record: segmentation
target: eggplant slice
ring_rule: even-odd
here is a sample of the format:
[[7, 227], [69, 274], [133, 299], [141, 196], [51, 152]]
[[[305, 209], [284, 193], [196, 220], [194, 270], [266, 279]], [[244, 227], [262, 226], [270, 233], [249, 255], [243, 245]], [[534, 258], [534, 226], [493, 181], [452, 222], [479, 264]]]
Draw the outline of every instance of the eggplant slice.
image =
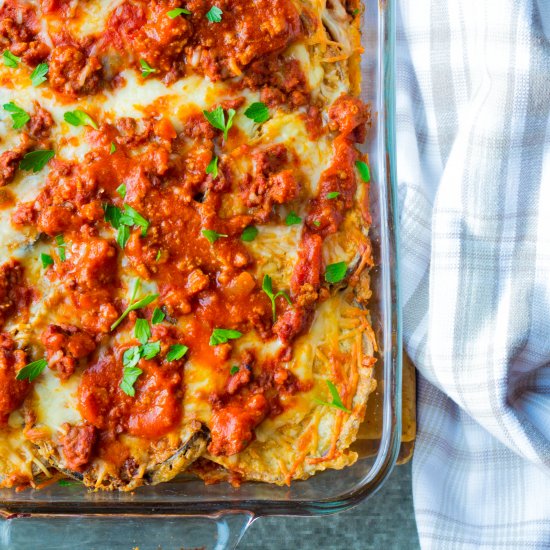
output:
[[142, 441], [132, 438], [128, 438], [124, 441], [133, 452], [120, 468], [115, 470], [113, 466], [99, 458], [94, 459], [85, 471], [79, 472], [67, 468], [64, 464], [64, 460], [57, 447], [51, 440], [37, 442], [36, 447], [41, 458], [51, 467], [68, 477], [81, 482], [87, 487], [94, 490], [108, 490], [131, 491], [143, 485], [154, 485], [169, 481], [188, 468], [193, 462], [204, 454], [210, 438], [209, 430], [197, 421], [193, 421], [184, 426], [179, 434], [172, 433], [156, 442], [149, 442], [144, 446]]

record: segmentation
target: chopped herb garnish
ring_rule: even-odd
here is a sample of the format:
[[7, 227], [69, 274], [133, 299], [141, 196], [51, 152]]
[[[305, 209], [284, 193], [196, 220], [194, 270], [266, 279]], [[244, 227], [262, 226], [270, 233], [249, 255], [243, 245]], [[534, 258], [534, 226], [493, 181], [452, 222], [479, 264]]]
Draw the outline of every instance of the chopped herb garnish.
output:
[[156, 307], [153, 312], [151, 321], [153, 325], [155, 325], [159, 324], [165, 319], [165, 315], [163, 311], [160, 308]]
[[124, 249], [130, 237], [130, 228], [126, 225], [121, 225], [118, 229], [116, 241], [122, 249]]
[[117, 320], [111, 326], [111, 331], [118, 327], [130, 312], [147, 306], [148, 305], [158, 298], [158, 294], [149, 295], [139, 300], [134, 302], [135, 298], [136, 298], [139, 291], [140, 283], [141, 283], [139, 279], [137, 279], [133, 290], [131, 299], [131, 303]]
[[64, 236], [63, 235], [59, 235], [55, 237], [55, 240], [58, 246], [57, 247], [57, 252], [59, 256], [61, 262], [67, 261], [66, 260], [66, 244], [64, 240]]
[[347, 264], [344, 262], [339, 262], [337, 263], [331, 264], [326, 267], [325, 276], [326, 282], [333, 284], [341, 281], [345, 278], [347, 270]]
[[320, 227], [321, 223], [319, 220], [315, 220], [311, 223], [317, 227]]
[[241, 240], [245, 242], [250, 242], [254, 240], [258, 234], [258, 229], [254, 226], [247, 226], [243, 231], [241, 235]]
[[333, 199], [335, 199], [340, 196], [340, 192], [329, 192], [328, 194], [327, 192], [326, 198], [330, 200]]
[[255, 102], [248, 107], [244, 113], [245, 116], [250, 119], [259, 124], [266, 122], [270, 117], [270, 113], [268, 108], [265, 103], [261, 102]]
[[124, 367], [132, 367], [136, 366], [139, 362], [141, 358], [141, 350], [139, 346], [134, 346], [124, 351], [123, 357], [123, 363]]
[[155, 260], [157, 262], [159, 262], [161, 258], [162, 254], [161, 250], [159, 249], [157, 252]]
[[230, 375], [232, 375], [232, 376], [239, 372], [239, 366], [235, 365], [231, 367], [230, 371]]
[[31, 382], [35, 379], [41, 374], [48, 364], [46, 359], [42, 359], [35, 361], [28, 364], [19, 371], [16, 376], [16, 380], [27, 380]]
[[219, 238], [225, 238], [229, 236], [225, 234], [221, 234], [213, 230], [208, 230], [206, 229], [201, 231], [204, 237], [212, 244], [216, 242]]
[[361, 161], [356, 161], [356, 165], [357, 169], [358, 170], [362, 180], [366, 183], [370, 183], [370, 171], [368, 166], [365, 162]]
[[45, 269], [51, 265], [55, 264], [54, 263], [54, 261], [52, 257], [48, 254], [42, 253], [41, 256], [41, 260], [43, 268]]
[[25, 170], [32, 170], [35, 174], [44, 168], [44, 167], [55, 155], [54, 151], [50, 150], [37, 150], [28, 153], [24, 156], [19, 165], [20, 169]]
[[17, 68], [19, 63], [21, 60], [21, 58], [12, 54], [9, 50], [5, 50], [3, 53], [3, 59], [4, 65], [10, 68]]
[[64, 120], [69, 124], [75, 126], [80, 126], [87, 125], [97, 130], [98, 126], [91, 116], [85, 112], [81, 110], [75, 110], [64, 113]]
[[32, 72], [30, 76], [32, 84], [35, 88], [47, 80], [46, 75], [48, 74], [49, 68], [47, 63], [40, 63]]
[[236, 330], [219, 328], [215, 328], [212, 333], [209, 343], [212, 347], [213, 346], [226, 343], [230, 340], [239, 339], [242, 335], [242, 333]]
[[109, 152], [111, 155], [115, 153], [117, 149], [116, 150], [116, 146], [114, 142], [111, 142], [111, 143], [110, 147]]
[[104, 216], [105, 221], [109, 223], [116, 229], [120, 228], [120, 219], [122, 215], [122, 211], [117, 207], [113, 205], [109, 204], [103, 204]]
[[117, 194], [123, 199], [126, 197], [127, 189], [126, 184], [122, 183], [124, 184], [119, 185], [116, 190]]
[[166, 356], [166, 360], [172, 362], [170, 361], [175, 361], [180, 359], [188, 352], [188, 347], [184, 345], [180, 344], [175, 344], [170, 347], [168, 352]]
[[335, 385], [330, 381], [326, 380], [332, 399], [332, 402], [328, 402], [317, 399], [314, 400], [320, 404], [334, 407], [344, 411], [351, 414], [351, 411], [345, 407], [340, 397], [337, 389]]
[[276, 320], [276, 298], [281, 296], [291, 305], [293, 305], [288, 295], [284, 291], [280, 291], [275, 294], [273, 293], [272, 280], [269, 275], [264, 275], [262, 289], [267, 295], [271, 302], [272, 306], [272, 310], [273, 322], [277, 321]]
[[131, 226], [137, 226], [141, 227], [142, 231], [142, 236], [146, 236], [148, 228], [150, 224], [146, 219], [133, 208], [125, 203], [124, 208], [125, 212], [122, 215], [120, 219], [120, 224]]
[[212, 174], [212, 175], [215, 180], [218, 176], [218, 157], [214, 156], [210, 162], [206, 169], [206, 174]]
[[206, 17], [210, 22], [217, 23], [221, 22], [222, 18], [223, 11], [219, 8], [216, 6], [212, 6], [210, 10], [207, 12]]
[[140, 64], [142, 69], [142, 73], [141, 73], [143, 78], [147, 78], [150, 74], [157, 72], [157, 69], [151, 67], [144, 59], [140, 59]]
[[139, 340], [142, 345], [145, 345], [151, 337], [151, 330], [148, 321], [145, 319], [138, 318], [135, 323], [134, 332], [135, 337]]
[[3, 105], [3, 109], [9, 112], [11, 117], [13, 121], [13, 128], [18, 129], [22, 128], [31, 118], [29, 114], [25, 110], [18, 106], [17, 106], [13, 101]]
[[169, 18], [174, 19], [181, 15], [189, 15], [192, 13], [188, 10], [183, 8], [176, 8], [166, 13], [167, 14]]
[[302, 220], [296, 213], [292, 211], [287, 216], [285, 220], [286, 225], [289, 226], [299, 224], [303, 221]]
[[161, 349], [161, 344], [159, 340], [155, 342], [150, 342], [142, 346], [142, 357], [147, 360], [152, 359], [160, 353]]
[[139, 377], [143, 372], [142, 370], [134, 366], [125, 366], [123, 370], [123, 377], [120, 386], [123, 392], [129, 396], [134, 397], [135, 393], [134, 385]]
[[236, 113], [235, 109], [229, 109], [227, 112], [228, 117], [226, 123], [226, 118], [224, 110], [220, 105], [217, 108], [211, 111], [202, 111], [205, 117], [211, 125], [215, 128], [223, 131], [224, 135], [224, 139], [227, 140], [229, 131], [233, 124], [233, 120]]

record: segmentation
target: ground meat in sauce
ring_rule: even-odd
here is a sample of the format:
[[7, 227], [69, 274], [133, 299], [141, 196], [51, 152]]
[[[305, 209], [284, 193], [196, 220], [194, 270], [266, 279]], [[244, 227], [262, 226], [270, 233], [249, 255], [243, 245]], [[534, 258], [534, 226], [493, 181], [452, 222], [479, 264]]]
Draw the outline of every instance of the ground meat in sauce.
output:
[[27, 134], [22, 134], [19, 145], [13, 149], [5, 151], [0, 154], [0, 187], [7, 185], [13, 181], [17, 172], [20, 163], [26, 153], [28, 152], [32, 145], [32, 143]]
[[97, 93], [101, 88], [103, 84], [103, 69], [99, 60], [95, 55], [91, 55], [81, 48], [74, 45], [67, 44], [58, 46], [52, 51], [49, 62], [48, 80], [50, 85], [55, 91], [71, 96], [79, 96]]
[[82, 471], [89, 462], [92, 456], [93, 447], [97, 439], [96, 429], [92, 426], [87, 424], [74, 426], [67, 423], [61, 427], [67, 432], [59, 438], [66, 469], [78, 472]]
[[181, 369], [182, 365], [181, 361], [167, 362], [160, 363], [156, 360], [141, 360], [138, 365], [143, 372], [135, 384], [135, 397], [129, 396], [119, 387], [122, 376], [122, 349], [117, 349], [116, 355], [107, 354], [86, 369], [83, 375], [78, 389], [79, 409], [83, 417], [91, 424], [102, 430], [106, 430], [114, 434], [123, 432], [149, 439], [158, 439], [175, 428], [181, 420], [181, 405], [183, 394]]
[[223, 12], [222, 22], [213, 24], [204, 17], [213, 4], [206, 0], [189, 0], [185, 6], [193, 13], [192, 20], [195, 30], [186, 51], [188, 64], [213, 80], [234, 76], [254, 60], [282, 50], [289, 44], [300, 36], [302, 31], [299, 14], [291, 0], [221, 0], [217, 5]]
[[30, 383], [26, 380], [16, 380], [17, 373], [27, 364], [26, 353], [22, 350], [17, 350], [11, 336], [5, 333], [0, 333], [0, 387], [2, 391], [0, 391], [0, 427], [6, 424], [10, 413], [20, 407], [30, 388]]
[[34, 101], [34, 111], [28, 124], [29, 135], [36, 140], [42, 140], [49, 137], [51, 128], [54, 126], [54, 120], [50, 113], [45, 109], [36, 101]]
[[46, 59], [49, 53], [49, 48], [37, 36], [40, 30], [40, 24], [35, 10], [32, 6], [17, 2], [13, 0], [6, 0], [0, 9], [0, 46], [1, 50], [7, 49], [16, 56], [21, 58], [27, 64], [34, 66]]
[[46, 350], [46, 354], [48, 361], [48, 367], [57, 372], [60, 379], [66, 379], [70, 377], [78, 364], [78, 360], [86, 357], [95, 350], [97, 344], [93, 338], [86, 332], [76, 327], [69, 325], [57, 326], [59, 325], [49, 325], [41, 336], [41, 340]]
[[30, 304], [31, 294], [25, 283], [24, 276], [24, 269], [20, 262], [14, 259], [12, 259], [0, 266], [0, 326], [3, 326], [14, 313], [23, 314]]
[[214, 411], [211, 422], [211, 441], [207, 450], [214, 456], [230, 456], [241, 452], [255, 437], [253, 429], [265, 418], [268, 411], [269, 405], [263, 394], [259, 393], [250, 396], [242, 403], [229, 405]]

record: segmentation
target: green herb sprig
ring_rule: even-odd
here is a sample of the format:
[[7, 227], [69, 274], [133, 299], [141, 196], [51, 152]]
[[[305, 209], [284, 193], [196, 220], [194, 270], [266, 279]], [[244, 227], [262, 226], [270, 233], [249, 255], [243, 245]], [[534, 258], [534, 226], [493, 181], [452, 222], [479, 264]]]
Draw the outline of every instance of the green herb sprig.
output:
[[262, 285], [262, 289], [266, 294], [271, 301], [272, 309], [272, 316], [274, 324], [276, 320], [276, 301], [277, 297], [281, 296], [287, 301], [289, 305], [292, 305], [291, 299], [289, 297], [284, 291], [279, 291], [275, 295], [273, 291], [272, 280], [270, 276], [266, 274], [264, 277]]

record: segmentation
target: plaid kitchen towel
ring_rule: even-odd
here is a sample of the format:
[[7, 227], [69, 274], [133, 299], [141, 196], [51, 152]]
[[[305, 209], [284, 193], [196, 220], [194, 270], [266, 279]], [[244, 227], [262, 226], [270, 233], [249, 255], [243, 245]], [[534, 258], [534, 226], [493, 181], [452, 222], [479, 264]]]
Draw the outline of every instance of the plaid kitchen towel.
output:
[[418, 527], [422, 548], [528, 549], [550, 547], [550, 0], [398, 0], [397, 87], [397, 162], [401, 216], [401, 258], [405, 348], [420, 371], [418, 437], [413, 466], [413, 489]]

